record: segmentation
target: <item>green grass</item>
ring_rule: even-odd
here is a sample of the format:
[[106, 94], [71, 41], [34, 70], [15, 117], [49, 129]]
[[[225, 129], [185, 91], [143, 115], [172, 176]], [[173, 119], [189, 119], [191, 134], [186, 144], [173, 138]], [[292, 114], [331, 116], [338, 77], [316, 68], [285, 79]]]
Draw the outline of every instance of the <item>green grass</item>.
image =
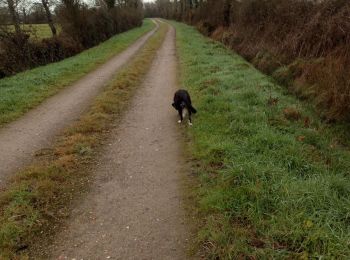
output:
[[[36, 37], [39, 39], [49, 38], [52, 37], [52, 33], [50, 28], [48, 24], [24, 24], [20, 25], [21, 29], [25, 31], [29, 31], [30, 32], [32, 36]], [[60, 26], [59, 25], [55, 25], [58, 32], [59, 34], [60, 30]], [[12, 30], [14, 30], [14, 26], [12, 25], [11, 25], [8, 27]]]
[[69, 85], [108, 60], [108, 59], [124, 50], [136, 40], [154, 27], [154, 23], [147, 19], [144, 22], [142, 27], [136, 28], [124, 33], [118, 34], [105, 42], [93, 48], [87, 50], [73, 57], [68, 58], [62, 61], [19, 73], [14, 76], [0, 80], [0, 125], [10, 122], [22, 115], [29, 110], [39, 104], [46, 98], [56, 93], [61, 89]]
[[198, 187], [196, 191], [199, 205], [199, 215], [202, 219], [197, 237], [202, 249], [208, 259], [284, 259], [306, 258], [319, 259], [350, 259], [350, 166], [349, 135], [346, 126], [327, 125], [322, 123], [309, 105], [298, 100], [269, 78], [255, 69], [242, 58], [220, 44], [202, 36], [194, 28], [178, 23], [174, 23], [177, 30], [177, 43], [183, 84], [192, 93], [194, 106], [198, 109], [193, 128], [188, 131], [191, 141], [190, 151], [200, 163], [198, 170]]
[[[141, 49], [119, 73], [111, 80], [103, 91], [94, 101], [89, 109], [74, 125], [70, 126], [51, 148], [36, 152], [36, 159], [27, 167], [14, 175], [12, 179], [0, 193], [0, 259], [47, 259], [46, 245], [62, 225], [62, 221], [70, 214], [70, 206], [73, 198], [78, 197], [88, 189], [91, 182], [93, 165], [96, 164], [96, 157], [102, 146], [108, 138], [110, 131], [122, 116], [128, 105], [130, 99], [140, 85], [165, 37], [168, 27], [164, 24], [160, 24], [159, 30], [154, 34], [150, 38]], [[38, 243], [43, 250], [34, 251]]]
[[[37, 37], [39, 39], [49, 38], [52, 37], [52, 33], [50, 28], [48, 24], [31, 24], [29, 25], [25, 24], [27, 25], [23, 25], [20, 27], [24, 30], [29, 30], [32, 34], [32, 35]], [[56, 30], [60, 33], [60, 28], [57, 24], [56, 26]]]

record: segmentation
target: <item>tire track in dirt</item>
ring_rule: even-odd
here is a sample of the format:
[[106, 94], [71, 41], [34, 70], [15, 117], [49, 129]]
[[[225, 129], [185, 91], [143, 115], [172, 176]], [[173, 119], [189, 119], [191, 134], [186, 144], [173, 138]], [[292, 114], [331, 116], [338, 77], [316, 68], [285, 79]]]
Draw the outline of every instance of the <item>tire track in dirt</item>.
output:
[[88, 108], [93, 99], [122, 66], [126, 64], [130, 59], [144, 44], [157, 29], [158, 25], [155, 29], [143, 36], [121, 53], [112, 58], [97, 69], [82, 78], [74, 84], [64, 89], [54, 96], [46, 100], [40, 105], [27, 113], [19, 119], [0, 128], [0, 187], [4, 187], [7, 179], [10, 175], [30, 162], [34, 155], [33, 153], [39, 150], [50, 146], [56, 136], [69, 124], [78, 119], [81, 114]]
[[189, 234], [185, 221], [186, 217], [181, 194], [181, 180], [187, 168], [181, 153], [181, 133], [178, 128], [176, 112], [171, 108], [171, 102], [176, 85], [175, 29], [171, 27], [168, 32], [164, 42], [157, 55], [143, 84], [136, 93], [130, 105], [123, 118], [112, 131], [108, 146], [104, 150], [94, 171], [95, 178], [92, 185], [92, 190], [83, 201], [76, 205], [64, 230], [58, 234], [54, 243], [49, 249], [51, 259], [186, 259], [186, 247]]

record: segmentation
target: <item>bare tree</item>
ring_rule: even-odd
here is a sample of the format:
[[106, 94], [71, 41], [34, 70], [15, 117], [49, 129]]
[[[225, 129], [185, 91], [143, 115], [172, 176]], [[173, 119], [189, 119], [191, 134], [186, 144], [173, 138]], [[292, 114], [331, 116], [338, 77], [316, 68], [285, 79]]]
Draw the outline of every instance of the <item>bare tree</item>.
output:
[[[9, 23], [11, 20], [8, 8], [2, 5], [0, 7], [0, 23], [1, 25], [5, 24], [9, 24]], [[0, 4], [2, 4], [1, 1]]]
[[107, 7], [108, 10], [109, 8], [109, 10], [114, 8], [116, 5], [116, 0], [104, 0], [100, 2], [104, 3], [103, 4], [103, 6]]
[[22, 10], [23, 16], [23, 24], [26, 24], [27, 20], [27, 13], [25, 8], [23, 6]]
[[7, 3], [9, 11], [11, 16], [12, 22], [15, 28], [15, 32], [18, 33], [22, 32], [19, 24], [19, 19], [14, 0], [7, 0]]
[[49, 5], [49, 0], [41, 0], [42, 2], [43, 7], [44, 7], [47, 19], [47, 21], [50, 27], [51, 31], [54, 37], [55, 35], [56, 37], [57, 31], [54, 24], [52, 17], [52, 16]]

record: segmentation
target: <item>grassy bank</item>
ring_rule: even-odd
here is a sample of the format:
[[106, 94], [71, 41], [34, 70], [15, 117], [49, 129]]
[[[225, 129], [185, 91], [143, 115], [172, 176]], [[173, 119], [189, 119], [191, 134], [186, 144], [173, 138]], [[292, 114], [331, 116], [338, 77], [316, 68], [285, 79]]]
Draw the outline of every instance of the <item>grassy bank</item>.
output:
[[350, 184], [349, 175], [350, 167], [349, 136], [342, 126], [330, 126], [322, 123], [309, 105], [298, 100], [253, 67], [239, 56], [226, 49], [222, 45], [204, 37], [191, 27], [178, 23], [174, 23], [177, 29], [177, 44], [183, 85], [190, 90], [195, 106], [198, 110], [193, 127], [189, 132], [192, 141], [190, 146], [191, 154], [199, 161], [197, 194], [199, 206], [200, 228], [197, 238], [202, 252], [209, 259], [219, 259], [326, 258], [346, 259], [350, 257], [350, 214]]
[[108, 136], [109, 129], [125, 109], [134, 91], [140, 84], [142, 79], [147, 72], [156, 53], [163, 41], [167, 30], [166, 25], [160, 25], [159, 31], [151, 37], [142, 49], [106, 88], [96, 100], [90, 109], [74, 126], [70, 127], [51, 149], [38, 152], [36, 161], [29, 167], [16, 175], [6, 190], [0, 193], [0, 259], [5, 258], [26, 256], [32, 249], [38, 239], [43, 238], [42, 242], [46, 241], [69, 213], [69, 205], [73, 198], [77, 196], [88, 187], [90, 175], [89, 167], [94, 163], [98, 150]]
[[150, 20], [145, 20], [143, 26], [115, 36], [103, 43], [93, 48], [87, 50], [75, 56], [56, 63], [51, 64], [21, 73], [19, 73], [14, 76], [0, 80], [0, 125], [12, 121], [25, 113], [25, 112], [39, 104], [46, 98], [56, 93], [62, 88], [67, 86], [80, 78], [87, 73], [93, 70], [113, 56], [121, 52], [147, 32], [154, 28], [154, 23]]

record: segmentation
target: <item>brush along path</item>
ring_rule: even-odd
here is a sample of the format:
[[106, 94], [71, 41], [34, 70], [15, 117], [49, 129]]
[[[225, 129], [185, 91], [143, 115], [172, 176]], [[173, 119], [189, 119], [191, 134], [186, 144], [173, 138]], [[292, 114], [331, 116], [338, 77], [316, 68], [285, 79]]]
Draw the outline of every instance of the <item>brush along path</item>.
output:
[[88, 74], [71, 86], [63, 90], [58, 94], [50, 98], [18, 120], [3, 127], [0, 131], [0, 187], [4, 185], [4, 182], [9, 175], [29, 162], [33, 156], [33, 152], [48, 146], [52, 142], [54, 137], [62, 131], [62, 129], [75, 120], [87, 109], [92, 100], [119, 69], [130, 60], [130, 59], [144, 44], [154, 32], [156, 28], [142, 37], [120, 54], [114, 57], [94, 71]]
[[52, 258], [69, 259], [102, 259], [106, 258], [117, 259], [186, 259], [185, 248], [187, 234], [184, 222], [185, 214], [181, 204], [180, 183], [183, 162], [180, 149], [180, 138], [176, 123], [176, 114], [172, 109], [170, 103], [176, 87], [176, 63], [174, 37], [176, 32], [171, 28], [168, 32], [162, 47], [159, 51], [142, 86], [135, 95], [130, 107], [117, 128], [110, 133], [112, 137], [96, 169], [94, 187], [92, 191], [84, 201], [74, 209], [69, 223], [65, 231], [60, 235], [54, 246]]

